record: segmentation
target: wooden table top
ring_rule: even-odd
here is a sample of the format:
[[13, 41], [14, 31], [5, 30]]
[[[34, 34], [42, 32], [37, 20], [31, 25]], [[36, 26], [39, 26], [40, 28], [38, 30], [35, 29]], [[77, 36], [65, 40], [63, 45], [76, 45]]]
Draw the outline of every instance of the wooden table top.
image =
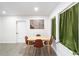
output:
[[50, 39], [50, 37], [44, 36], [31, 36], [33, 37], [28, 37], [27, 41], [28, 40], [34, 40], [39, 39], [49, 41]]

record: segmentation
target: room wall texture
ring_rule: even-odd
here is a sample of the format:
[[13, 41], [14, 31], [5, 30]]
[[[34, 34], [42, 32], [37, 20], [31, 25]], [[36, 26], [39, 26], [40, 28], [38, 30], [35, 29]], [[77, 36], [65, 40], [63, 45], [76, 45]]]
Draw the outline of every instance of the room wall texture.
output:
[[[27, 28], [26, 33], [26, 35], [29, 36], [34, 36], [39, 33], [40, 34], [44, 36], [50, 36], [51, 34], [50, 35], [51, 31], [51, 23], [49, 22], [51, 22], [48, 18], [47, 16], [29, 16], [31, 17], [25, 16], [0, 16], [0, 43], [16, 43], [16, 21], [26, 21], [26, 26], [27, 24], [26, 30]], [[30, 19], [34, 19], [39, 20], [40, 19], [44, 19], [44, 24], [45, 28], [43, 29], [33, 29], [35, 30], [31, 29], [30, 28]]]

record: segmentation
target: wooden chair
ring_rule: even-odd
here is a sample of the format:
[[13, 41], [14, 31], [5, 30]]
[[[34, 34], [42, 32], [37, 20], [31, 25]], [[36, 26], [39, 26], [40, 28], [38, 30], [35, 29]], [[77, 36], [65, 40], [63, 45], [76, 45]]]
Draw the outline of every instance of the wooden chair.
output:
[[39, 48], [43, 47], [43, 43], [41, 39], [36, 39], [34, 45], [34, 47]]
[[42, 36], [39, 34], [35, 35], [38, 36]]
[[28, 37], [26, 35], [25, 38], [25, 43], [28, 44], [28, 39], [27, 41]]
[[[51, 45], [53, 41], [53, 37], [51, 37], [49, 42], [50, 46]], [[49, 43], [47, 41], [44, 41], [44, 44], [47, 45]]]
[[29, 43], [29, 45], [33, 45], [35, 43], [33, 41], [29, 41], [27, 40], [28, 38], [29, 37], [25, 36], [25, 42], [28, 46]]
[[46, 41], [44, 41], [44, 44], [47, 45], [49, 43]]

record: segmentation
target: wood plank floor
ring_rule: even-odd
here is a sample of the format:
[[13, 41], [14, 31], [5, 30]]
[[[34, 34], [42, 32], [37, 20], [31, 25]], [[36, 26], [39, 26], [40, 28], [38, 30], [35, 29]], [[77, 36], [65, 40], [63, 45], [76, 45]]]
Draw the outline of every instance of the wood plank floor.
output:
[[49, 46], [50, 50], [49, 52], [48, 50], [48, 46], [45, 46], [41, 48], [37, 48], [32, 46], [27, 46], [25, 50], [24, 56], [28, 56], [26, 55], [31, 56], [56, 56], [56, 54], [51, 46], [50, 48]]
[[[5, 43], [0, 43], [0, 56], [56, 56], [56, 54], [51, 46], [43, 46], [45, 47], [40, 48], [36, 48], [32, 45], [26, 46], [28, 45], [23, 44], [19, 44]], [[47, 48], [49, 47], [49, 49]]]

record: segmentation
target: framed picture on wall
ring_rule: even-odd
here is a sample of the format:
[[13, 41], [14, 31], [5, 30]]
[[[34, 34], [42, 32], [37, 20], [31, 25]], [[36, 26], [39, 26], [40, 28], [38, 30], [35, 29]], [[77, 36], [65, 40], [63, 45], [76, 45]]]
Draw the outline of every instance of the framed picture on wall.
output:
[[44, 29], [44, 20], [42, 19], [43, 20], [38, 19], [40, 20], [36, 20], [32, 19], [34, 20], [30, 20], [30, 29]]

